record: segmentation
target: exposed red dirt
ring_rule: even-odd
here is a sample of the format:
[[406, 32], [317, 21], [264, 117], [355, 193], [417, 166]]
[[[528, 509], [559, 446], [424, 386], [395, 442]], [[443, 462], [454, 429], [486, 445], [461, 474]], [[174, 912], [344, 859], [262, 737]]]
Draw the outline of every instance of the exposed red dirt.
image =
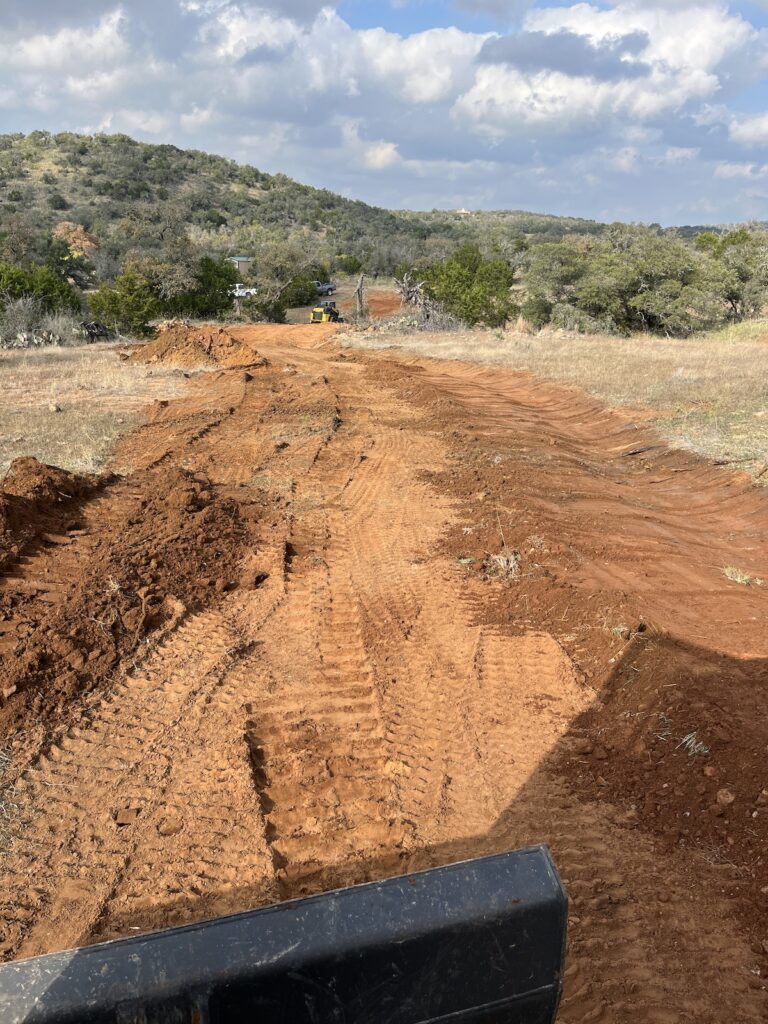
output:
[[765, 1020], [768, 966], [766, 832], [768, 587], [733, 584], [721, 571], [728, 564], [768, 579], [768, 499], [742, 478], [665, 448], [646, 427], [575, 392], [496, 370], [341, 352], [313, 327], [263, 327], [232, 330], [269, 360], [257, 373], [231, 368], [197, 376], [181, 400], [155, 406], [146, 425], [125, 438], [115, 458], [133, 469], [84, 499], [57, 541], [30, 540], [0, 583], [6, 688], [0, 738], [13, 759], [4, 784], [17, 810], [10, 849], [0, 864], [0, 941], [7, 957], [22, 956], [220, 914], [326, 888], [536, 842], [549, 842], [572, 897], [564, 1021], [716, 1024]]
[[161, 328], [157, 338], [132, 352], [128, 360], [132, 362], [157, 362], [172, 366], [189, 367], [238, 367], [265, 366], [266, 360], [258, 352], [234, 337], [232, 333], [223, 327], [209, 326], [195, 328], [183, 322], [171, 322]]
[[60, 527], [62, 519], [70, 515], [74, 501], [91, 496], [103, 481], [93, 476], [73, 474], [57, 468], [43, 465], [30, 456], [14, 460], [0, 484], [0, 572], [6, 564], [17, 558], [25, 545], [47, 531], [54, 531]]
[[[369, 288], [365, 294], [365, 302], [370, 316], [374, 318], [383, 318], [391, 316], [403, 309], [399, 293], [394, 290], [376, 290]], [[351, 300], [340, 302], [340, 310], [347, 315], [355, 309], [355, 302]]]

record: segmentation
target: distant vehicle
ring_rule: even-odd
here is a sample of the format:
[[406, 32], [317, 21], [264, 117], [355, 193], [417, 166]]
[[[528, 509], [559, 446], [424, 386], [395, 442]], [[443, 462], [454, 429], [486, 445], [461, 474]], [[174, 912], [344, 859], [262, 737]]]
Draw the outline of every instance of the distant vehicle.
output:
[[343, 322], [343, 318], [336, 306], [335, 301], [326, 300], [321, 303], [310, 312], [309, 323], [334, 323]]
[[334, 282], [326, 282], [316, 281], [314, 282], [318, 296], [328, 296], [333, 294], [338, 289]]
[[235, 298], [246, 298], [255, 296], [257, 292], [256, 288], [248, 287], [242, 283], [237, 283], [231, 290], [230, 294]]

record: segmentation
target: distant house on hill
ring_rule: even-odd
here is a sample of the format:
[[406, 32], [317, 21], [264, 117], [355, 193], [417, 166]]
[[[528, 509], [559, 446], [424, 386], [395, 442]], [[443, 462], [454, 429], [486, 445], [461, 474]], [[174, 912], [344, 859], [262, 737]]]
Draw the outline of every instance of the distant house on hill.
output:
[[250, 269], [254, 261], [254, 258], [250, 256], [235, 256], [227, 258], [237, 269], [240, 275], [242, 275]]

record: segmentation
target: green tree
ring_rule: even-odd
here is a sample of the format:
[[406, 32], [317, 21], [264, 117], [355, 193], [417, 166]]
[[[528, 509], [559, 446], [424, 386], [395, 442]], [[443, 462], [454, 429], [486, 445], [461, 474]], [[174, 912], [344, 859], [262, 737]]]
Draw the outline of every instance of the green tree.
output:
[[193, 283], [190, 289], [160, 303], [164, 311], [171, 315], [187, 315], [198, 318], [217, 317], [221, 316], [231, 309], [233, 304], [232, 291], [237, 282], [238, 276], [237, 270], [231, 262], [223, 257], [218, 259], [207, 256], [202, 256], [193, 270]]
[[4, 306], [6, 301], [19, 299], [26, 295], [35, 296], [43, 311], [51, 313], [60, 311], [77, 312], [81, 307], [80, 297], [73, 287], [57, 273], [48, 266], [34, 266], [28, 269], [23, 269], [8, 263], [0, 263], [0, 306]]
[[417, 275], [424, 281], [424, 292], [436, 305], [470, 325], [481, 323], [491, 327], [503, 326], [518, 310], [510, 291], [514, 280], [514, 271], [503, 258], [485, 259], [477, 245], [466, 245], [461, 247], [448, 259], [417, 271]]
[[151, 320], [159, 314], [160, 306], [147, 281], [136, 270], [129, 268], [119, 275], [113, 286], [103, 285], [90, 297], [89, 302], [93, 316], [114, 330], [138, 336], [146, 336], [152, 333]]

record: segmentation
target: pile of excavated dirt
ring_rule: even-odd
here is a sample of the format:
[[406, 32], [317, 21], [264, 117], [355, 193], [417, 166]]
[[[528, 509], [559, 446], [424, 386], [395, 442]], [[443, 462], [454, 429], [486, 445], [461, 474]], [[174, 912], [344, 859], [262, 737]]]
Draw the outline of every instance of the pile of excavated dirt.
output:
[[[10, 585], [0, 595], [0, 624], [17, 622], [15, 631], [7, 636], [0, 667], [0, 692], [4, 698], [27, 693], [26, 710], [21, 703], [9, 720], [7, 706], [0, 713], [0, 729], [4, 734], [18, 716], [38, 704], [52, 710], [104, 681], [120, 659], [133, 652], [144, 638], [159, 635], [174, 627], [185, 614], [203, 608], [243, 584], [242, 563], [253, 544], [252, 526], [260, 516], [255, 503], [240, 504], [217, 495], [206, 478], [177, 467], [159, 467], [134, 478], [118, 482], [83, 515], [77, 506], [71, 509], [69, 521], [60, 525], [62, 533], [50, 538], [60, 566], [55, 574], [47, 573], [34, 588]], [[87, 557], [75, 556], [74, 540], [86, 541]], [[37, 559], [50, 559], [50, 546], [45, 544]]]
[[14, 460], [0, 484], [0, 570], [10, 560], [16, 558], [23, 545], [46, 531], [55, 531], [60, 525], [62, 516], [67, 516], [75, 500], [89, 497], [99, 487], [100, 477], [74, 474], [52, 466], [46, 466], [30, 456]]
[[192, 368], [203, 367], [262, 367], [267, 365], [267, 361], [256, 350], [235, 337], [224, 327], [210, 326], [196, 327], [180, 321], [172, 321], [162, 327], [156, 339], [131, 353], [128, 362], [159, 363], [167, 365]]

